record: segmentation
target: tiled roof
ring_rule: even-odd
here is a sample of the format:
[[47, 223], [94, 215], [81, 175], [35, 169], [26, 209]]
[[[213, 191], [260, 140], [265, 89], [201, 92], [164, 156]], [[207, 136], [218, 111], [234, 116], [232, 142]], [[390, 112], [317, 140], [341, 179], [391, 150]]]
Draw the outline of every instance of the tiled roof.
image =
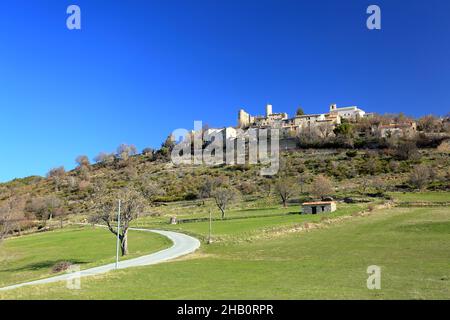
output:
[[301, 204], [303, 205], [325, 205], [332, 204], [335, 202], [333, 201], [319, 201], [315, 202], [307, 202]]

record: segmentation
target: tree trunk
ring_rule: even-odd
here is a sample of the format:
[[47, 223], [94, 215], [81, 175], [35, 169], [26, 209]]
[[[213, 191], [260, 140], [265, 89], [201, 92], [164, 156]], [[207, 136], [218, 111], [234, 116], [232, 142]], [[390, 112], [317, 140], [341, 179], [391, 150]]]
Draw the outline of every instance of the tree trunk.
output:
[[120, 237], [121, 243], [121, 248], [122, 256], [124, 256], [128, 254], [128, 241], [127, 236], [128, 230], [125, 230], [123, 235], [124, 236]]
[[224, 219], [225, 215], [225, 211], [221, 208], [220, 207], [221, 213], [221, 218]]
[[283, 207], [286, 208], [287, 206], [286, 201], [287, 203], [287, 201], [286, 197], [282, 197], [282, 199]]

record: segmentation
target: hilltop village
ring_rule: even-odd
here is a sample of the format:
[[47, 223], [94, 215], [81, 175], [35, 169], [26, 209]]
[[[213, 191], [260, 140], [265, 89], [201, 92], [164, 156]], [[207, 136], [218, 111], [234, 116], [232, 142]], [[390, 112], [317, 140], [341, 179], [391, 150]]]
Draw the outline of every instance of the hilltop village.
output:
[[367, 112], [356, 106], [339, 107], [335, 104], [331, 104], [328, 112], [324, 113], [310, 114], [304, 114], [302, 111], [290, 118], [286, 112], [274, 113], [272, 104], [267, 104], [265, 110], [265, 115], [251, 115], [243, 109], [238, 110], [237, 127], [210, 128], [205, 131], [206, 135], [216, 134], [222, 131], [224, 139], [233, 139], [241, 137], [248, 137], [248, 129], [279, 129], [279, 133], [280, 139], [285, 140], [298, 138], [303, 135], [312, 135], [324, 139], [336, 136], [336, 128], [344, 124], [359, 124], [364, 123], [364, 127], [355, 133], [360, 136], [373, 135], [381, 138], [385, 138], [393, 136], [398, 137], [410, 137], [417, 132], [417, 123], [413, 120], [406, 117], [403, 119], [390, 119], [388, 116], [381, 119], [376, 114]]

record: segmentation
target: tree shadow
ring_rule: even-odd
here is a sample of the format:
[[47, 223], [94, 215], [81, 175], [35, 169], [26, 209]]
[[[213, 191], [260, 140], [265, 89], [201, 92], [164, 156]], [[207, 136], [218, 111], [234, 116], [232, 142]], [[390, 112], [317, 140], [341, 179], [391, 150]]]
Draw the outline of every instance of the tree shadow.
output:
[[30, 271], [34, 271], [42, 269], [51, 268], [57, 264], [59, 262], [65, 261], [69, 262], [74, 265], [84, 264], [88, 263], [87, 261], [83, 261], [72, 259], [67, 259], [63, 260], [50, 260], [33, 263], [19, 267], [11, 269], [0, 269], [0, 272], [5, 272]]

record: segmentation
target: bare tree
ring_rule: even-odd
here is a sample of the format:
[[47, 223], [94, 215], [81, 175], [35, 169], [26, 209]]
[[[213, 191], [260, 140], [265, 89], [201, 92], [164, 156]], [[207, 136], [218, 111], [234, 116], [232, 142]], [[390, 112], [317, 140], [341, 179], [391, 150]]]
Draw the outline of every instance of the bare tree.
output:
[[305, 184], [309, 181], [310, 177], [308, 173], [306, 172], [302, 173], [301, 173], [298, 179], [298, 181], [300, 188], [300, 193], [302, 193], [303, 195], [304, 189]]
[[13, 215], [12, 200], [8, 200], [0, 206], [0, 242], [6, 237], [11, 230], [12, 226], [12, 213]]
[[59, 220], [60, 224], [60, 227], [62, 230], [64, 221], [68, 214], [67, 210], [63, 207], [61, 206], [54, 209], [53, 216], [57, 218]]
[[384, 179], [380, 177], [377, 176], [370, 180], [370, 184], [373, 189], [377, 192], [381, 192], [386, 189], [386, 183]]
[[279, 178], [275, 183], [275, 191], [280, 197], [282, 201], [283, 205], [283, 207], [287, 207], [287, 202], [291, 197], [297, 193], [297, 185], [295, 181], [291, 178]]
[[100, 152], [95, 158], [94, 156], [94, 161], [97, 163], [110, 163], [114, 162], [115, 157], [113, 153]]
[[114, 197], [108, 197], [101, 202], [99, 216], [106, 224], [111, 233], [117, 236], [117, 230], [113, 225], [117, 217], [117, 210], [118, 200], [121, 199], [120, 227], [119, 237], [122, 256], [128, 255], [128, 231], [130, 222], [138, 217], [144, 206], [144, 199], [140, 193], [133, 189], [123, 189]]
[[28, 202], [24, 210], [31, 213], [45, 225], [47, 224], [47, 221], [52, 219], [56, 215], [58, 211], [63, 210], [63, 201], [54, 195], [32, 198]]
[[411, 172], [409, 176], [409, 183], [418, 189], [422, 190], [429, 182], [430, 180], [430, 171], [428, 167], [424, 165], [416, 165]]
[[148, 156], [153, 156], [153, 155], [155, 151], [153, 148], [147, 147], [142, 150], [142, 154]]
[[412, 141], [403, 141], [401, 142], [400, 142], [395, 151], [395, 153], [396, 157], [400, 160], [412, 160], [416, 159], [420, 156], [416, 143]]
[[49, 218], [49, 216], [48, 209], [46, 204], [45, 197], [37, 197], [35, 198], [31, 198], [27, 203], [25, 209], [27, 212], [33, 214], [35, 218], [39, 219], [43, 224], [44, 226]]
[[96, 163], [100, 163], [104, 162], [107, 156], [107, 153], [103, 152], [101, 152], [96, 156], [95, 155], [94, 160]]
[[236, 201], [239, 195], [238, 191], [234, 188], [230, 187], [220, 187], [215, 189], [212, 193], [212, 197], [213, 197], [217, 206], [220, 210], [222, 219], [224, 219], [226, 210], [230, 204]]
[[90, 163], [89, 158], [85, 155], [79, 155], [75, 160], [78, 165], [78, 167], [89, 167]]
[[62, 209], [63, 211], [63, 201], [59, 198], [53, 195], [52, 195], [45, 197], [45, 202], [48, 212], [49, 221], [50, 219], [51, 221], [55, 215], [56, 217], [57, 213], [58, 211], [59, 213]]
[[322, 175], [318, 175], [314, 180], [312, 184], [311, 183], [311, 187], [310, 191], [313, 196], [317, 198], [323, 199], [324, 197], [332, 195], [334, 193], [334, 189], [332, 183], [330, 179]]
[[55, 191], [58, 192], [61, 185], [64, 179], [65, 174], [65, 170], [63, 166], [59, 166], [61, 167], [53, 168], [47, 173], [47, 178], [51, 179], [54, 182], [55, 186]]
[[117, 156], [122, 160], [126, 161], [130, 158], [129, 157], [137, 154], [137, 150], [135, 146], [133, 145], [121, 144], [117, 149]]
[[317, 130], [322, 138], [325, 139], [326, 139], [333, 134], [334, 126], [328, 123], [322, 123], [317, 126]]
[[206, 176], [200, 186], [199, 191], [199, 198], [204, 200], [204, 199], [212, 198], [214, 190], [220, 187], [224, 187], [228, 185], [229, 181], [228, 182], [228, 177], [223, 176], [215, 177]]
[[141, 190], [142, 194], [149, 202], [153, 201], [155, 197], [164, 195], [165, 194], [165, 190], [155, 181], [151, 180], [151, 179], [147, 174], [141, 181]]
[[95, 227], [95, 225], [102, 221], [101, 216], [101, 215], [97, 213], [96, 213], [88, 216], [87, 221], [94, 229]]
[[432, 115], [428, 115], [421, 117], [418, 121], [418, 130], [426, 132], [440, 132], [443, 128], [442, 121], [441, 121], [436, 117]]

